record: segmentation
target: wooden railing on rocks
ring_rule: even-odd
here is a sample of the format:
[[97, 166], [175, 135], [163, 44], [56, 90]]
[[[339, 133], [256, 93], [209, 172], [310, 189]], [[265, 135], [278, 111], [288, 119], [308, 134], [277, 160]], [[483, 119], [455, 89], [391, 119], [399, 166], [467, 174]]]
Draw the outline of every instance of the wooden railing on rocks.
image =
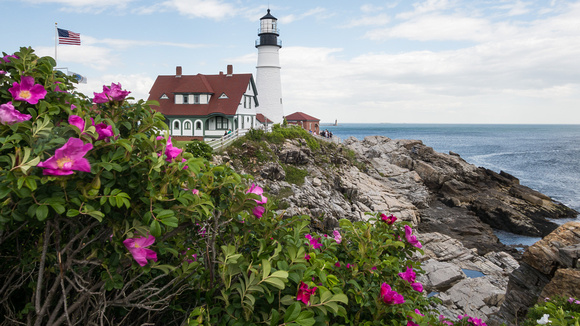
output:
[[239, 129], [232, 132], [217, 139], [206, 141], [207, 144], [212, 148], [214, 152], [218, 151], [227, 146], [237, 139], [238, 138], [243, 136], [249, 131], [246, 129]]

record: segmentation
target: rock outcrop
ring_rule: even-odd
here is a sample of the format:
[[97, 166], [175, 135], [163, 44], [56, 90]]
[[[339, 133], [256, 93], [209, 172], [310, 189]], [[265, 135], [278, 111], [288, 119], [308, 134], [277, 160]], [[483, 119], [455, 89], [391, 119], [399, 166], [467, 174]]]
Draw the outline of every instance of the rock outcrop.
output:
[[[528, 236], [545, 236], [555, 229], [558, 225], [546, 219], [553, 218], [575, 217], [579, 213], [571, 209], [530, 188], [520, 185], [518, 179], [504, 172], [497, 173], [487, 169], [469, 164], [456, 154], [452, 155], [438, 153], [418, 140], [394, 140], [381, 136], [372, 136], [360, 141], [350, 137], [343, 143], [371, 163], [373, 168], [379, 171], [384, 166], [393, 165], [400, 168], [399, 172], [414, 172], [418, 174], [423, 185], [428, 188], [431, 199], [438, 199], [447, 207], [461, 207], [473, 213], [484, 223], [494, 228]], [[489, 233], [484, 231], [482, 236], [486, 237]]]
[[[281, 144], [269, 144], [271, 160], [267, 162], [257, 162], [258, 146], [254, 147], [245, 144], [216, 159], [221, 162], [229, 161], [239, 172], [253, 175], [258, 183], [267, 189], [271, 200], [276, 200], [281, 208], [280, 212], [288, 216], [306, 214], [311, 216], [315, 228], [326, 233], [337, 227], [339, 219], [361, 220], [367, 218], [369, 212], [380, 212], [392, 214], [417, 226], [426, 254], [415, 258], [422, 261], [426, 273], [420, 276], [427, 292], [440, 298], [443, 302], [438, 308], [445, 315], [452, 318], [465, 313], [486, 320], [489, 315], [498, 316], [511, 305], [529, 306], [543, 290], [550, 291], [558, 286], [545, 287], [551, 281], [564, 282], [575, 276], [574, 272], [561, 270], [559, 266], [578, 266], [578, 251], [563, 241], [554, 252], [548, 244], [538, 250], [530, 248], [521, 264], [513, 257], [520, 258], [522, 254], [500, 242], [493, 232], [495, 228], [523, 235], [546, 236], [558, 226], [548, 218], [576, 217], [577, 212], [533, 190], [519, 184], [518, 179], [504, 172], [497, 173], [468, 163], [458, 155], [438, 153], [418, 140], [393, 140], [386, 137], [376, 136], [359, 141], [351, 137], [338, 147], [322, 145], [320, 150], [311, 150], [303, 140], [288, 140]], [[510, 281], [510, 288], [537, 293], [531, 301], [524, 298], [521, 291], [506, 296], [509, 274], [520, 282]], [[543, 269], [535, 265], [543, 259], [552, 259]], [[527, 280], [532, 280], [533, 290], [526, 284]], [[298, 181], [287, 182], [299, 174]], [[533, 270], [529, 275], [526, 268]], [[551, 278], [557, 272], [558, 277]]]
[[553, 232], [528, 248], [524, 253], [520, 267], [511, 274], [507, 288], [506, 299], [498, 313], [491, 318], [491, 324], [498, 325], [502, 323], [516, 324], [518, 319], [524, 317], [529, 307], [547, 298], [558, 296], [580, 298], [580, 222], [568, 222], [558, 228]]

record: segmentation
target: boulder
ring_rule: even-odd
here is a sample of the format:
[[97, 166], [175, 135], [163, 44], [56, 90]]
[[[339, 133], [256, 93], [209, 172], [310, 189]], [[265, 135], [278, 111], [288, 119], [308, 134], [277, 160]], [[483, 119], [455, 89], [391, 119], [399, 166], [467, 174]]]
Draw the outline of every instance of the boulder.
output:
[[447, 306], [455, 311], [464, 312], [459, 314], [465, 314], [487, 321], [488, 315], [497, 311], [504, 299], [505, 291], [492, 284], [488, 278], [484, 277], [464, 279], [456, 284], [443, 294], [437, 294], [443, 301], [447, 302]]
[[580, 222], [573, 222], [566, 223], [544, 238], [526, 249], [519, 268], [510, 275], [505, 300], [499, 311], [488, 324], [493, 325], [499, 325], [506, 322], [511, 325], [519, 323], [526, 314], [528, 309], [536, 303], [545, 299], [556, 295], [567, 297], [580, 297], [580, 270], [574, 259], [578, 253], [577, 248], [580, 243]]
[[550, 281], [543, 289], [540, 295], [538, 300], [543, 300], [543, 298], [551, 298], [556, 296], [565, 297], [569, 297], [580, 298], [580, 270], [576, 269], [566, 268], [556, 270], [554, 276]]
[[442, 262], [432, 259], [430, 259], [422, 263], [422, 268], [425, 273], [417, 276], [417, 281], [423, 284], [424, 288], [427, 293], [434, 291], [440, 292], [446, 290], [455, 283], [464, 278], [465, 276], [460, 267], [455, 264], [446, 262]]

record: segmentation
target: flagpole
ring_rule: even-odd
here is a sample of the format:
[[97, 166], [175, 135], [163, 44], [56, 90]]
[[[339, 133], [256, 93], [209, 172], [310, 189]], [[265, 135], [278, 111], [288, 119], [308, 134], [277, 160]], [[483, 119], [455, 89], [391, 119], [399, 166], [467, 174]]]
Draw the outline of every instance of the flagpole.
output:
[[55, 59], [56, 65], [58, 68], [57, 59], [57, 44], [58, 34], [57, 23], [55, 23]]

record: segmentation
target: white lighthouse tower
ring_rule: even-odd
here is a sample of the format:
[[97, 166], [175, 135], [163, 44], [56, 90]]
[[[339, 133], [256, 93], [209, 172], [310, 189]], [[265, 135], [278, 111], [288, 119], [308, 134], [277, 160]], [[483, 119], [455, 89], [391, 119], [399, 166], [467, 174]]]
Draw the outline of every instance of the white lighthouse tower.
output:
[[279, 35], [279, 31], [277, 27], [277, 19], [270, 14], [270, 9], [268, 9], [267, 14], [260, 19], [260, 28], [258, 32], [259, 39], [257, 40], [255, 45], [258, 50], [256, 81], [259, 105], [255, 110], [276, 123], [281, 123], [284, 116], [282, 98], [279, 56], [279, 50], [282, 46], [281, 40], [278, 39]]

